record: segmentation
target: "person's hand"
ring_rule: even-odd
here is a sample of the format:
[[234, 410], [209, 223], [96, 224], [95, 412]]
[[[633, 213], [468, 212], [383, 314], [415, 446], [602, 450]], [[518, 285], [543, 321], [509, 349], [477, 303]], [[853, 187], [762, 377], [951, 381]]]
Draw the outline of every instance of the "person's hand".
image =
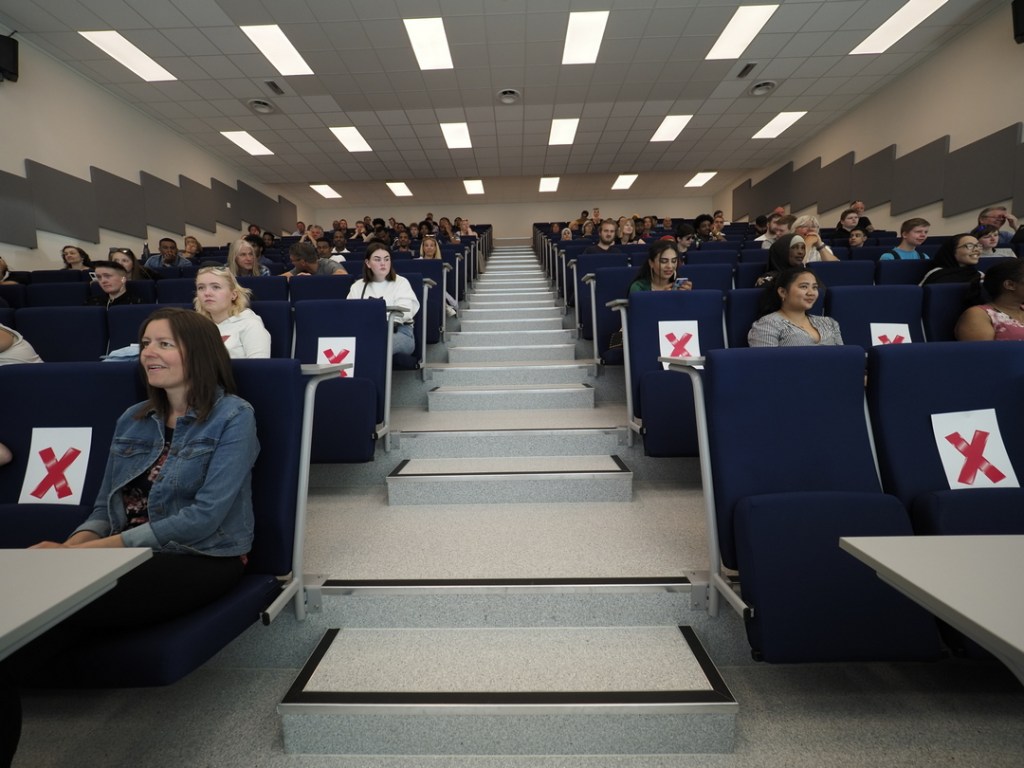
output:
[[678, 290], [689, 291], [693, 289], [693, 285], [691, 280], [687, 279], [679, 284], [673, 286], [673, 290]]
[[1006, 218], [1006, 222], [1014, 229], [1018, 229], [1018, 219], [1011, 213], [1007, 211]]
[[49, 541], [43, 541], [29, 547], [29, 549], [42, 549], [65, 548], [70, 548], [68, 544]]

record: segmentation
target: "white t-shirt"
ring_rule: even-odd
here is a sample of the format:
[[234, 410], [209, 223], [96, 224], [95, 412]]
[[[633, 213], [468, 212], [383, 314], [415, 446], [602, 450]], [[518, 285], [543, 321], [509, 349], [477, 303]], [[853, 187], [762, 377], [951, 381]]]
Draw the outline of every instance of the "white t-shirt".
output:
[[409, 281], [400, 275], [396, 275], [395, 281], [384, 280], [379, 282], [366, 282], [362, 279], [356, 280], [353, 284], [348, 295], [347, 299], [376, 298], [383, 298], [388, 306], [402, 306], [404, 311], [400, 322], [407, 324], [412, 323], [420, 305]]
[[246, 309], [237, 315], [232, 316], [217, 325], [230, 358], [239, 359], [270, 358], [271, 337], [259, 316], [250, 309]]
[[39, 363], [43, 362], [29, 342], [26, 341], [23, 336], [13, 329], [0, 324], [0, 330], [10, 334], [14, 337], [14, 341], [10, 347], [0, 352], [0, 365], [20, 363]]

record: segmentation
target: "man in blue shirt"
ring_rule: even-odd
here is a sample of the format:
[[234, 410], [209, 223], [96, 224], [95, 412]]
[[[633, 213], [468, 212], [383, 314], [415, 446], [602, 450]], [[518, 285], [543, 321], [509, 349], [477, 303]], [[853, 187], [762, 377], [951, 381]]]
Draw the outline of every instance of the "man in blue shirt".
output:
[[924, 243], [928, 236], [930, 223], [922, 218], [912, 218], [903, 222], [900, 229], [901, 241], [897, 246], [879, 257], [880, 260], [928, 260], [928, 255], [916, 249]]
[[145, 268], [154, 269], [164, 267], [193, 267], [193, 263], [179, 254], [178, 248], [175, 240], [170, 238], [162, 238], [159, 242], [159, 253], [151, 256], [145, 263]]

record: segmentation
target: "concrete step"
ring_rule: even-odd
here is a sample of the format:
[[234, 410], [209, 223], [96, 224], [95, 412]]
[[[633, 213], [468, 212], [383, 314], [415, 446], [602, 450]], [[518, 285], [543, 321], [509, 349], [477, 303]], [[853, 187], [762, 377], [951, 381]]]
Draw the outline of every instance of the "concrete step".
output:
[[329, 630], [280, 704], [285, 752], [292, 754], [423, 755], [669, 755], [732, 752], [738, 704], [689, 627], [637, 627], [546, 627]]
[[560, 307], [524, 307], [512, 308], [487, 308], [477, 309], [473, 308], [461, 310], [460, 314], [463, 320], [507, 320], [526, 319], [561, 318], [563, 314]]
[[440, 386], [428, 391], [428, 410], [433, 411], [462, 411], [471, 410], [550, 409], [593, 408], [595, 392], [590, 384], [524, 384], [520, 385], [482, 386]]
[[489, 331], [464, 331], [449, 333], [447, 341], [449, 348], [456, 347], [479, 346], [491, 346], [500, 345], [512, 340], [518, 345], [523, 346], [535, 344], [572, 343], [575, 337], [574, 331], [565, 328], [554, 330], [534, 330], [526, 331], [518, 330], [511, 333], [508, 329]]
[[464, 332], [497, 331], [504, 331], [513, 338], [522, 331], [539, 330], [557, 330], [563, 328], [562, 315], [551, 317], [519, 319], [479, 319], [467, 318], [462, 315], [466, 310], [462, 310], [461, 316], [460, 329]]
[[536, 276], [524, 275], [502, 275], [483, 275], [477, 278], [473, 283], [474, 288], [483, 287], [505, 287], [512, 286], [533, 287], [545, 289], [550, 287], [550, 280], [541, 274]]
[[449, 362], [455, 363], [474, 362], [503, 362], [553, 360], [575, 360], [575, 344], [564, 344], [537, 345], [523, 346], [511, 345], [484, 347], [453, 347], [448, 350]]
[[549, 297], [532, 298], [528, 296], [518, 295], [514, 297], [504, 296], [489, 296], [476, 294], [469, 297], [467, 303], [469, 309], [494, 309], [509, 308], [513, 309], [526, 308], [556, 308], [556, 300]]
[[[583, 455], [607, 455], [616, 453], [626, 444], [627, 434], [625, 428], [593, 428], [546, 430], [523, 429], [519, 430], [462, 430], [454, 428], [448, 431], [412, 432], [393, 432], [393, 446], [408, 458], [439, 458], [522, 456]], [[452, 426], [464, 426], [464, 422], [457, 420], [452, 422]]]
[[596, 365], [591, 361], [526, 361], [514, 363], [503, 361], [488, 363], [428, 363], [425, 368], [426, 380], [444, 386], [480, 386], [484, 385], [582, 383], [596, 376]]
[[509, 289], [503, 288], [494, 289], [486, 288], [477, 288], [469, 293], [468, 299], [471, 301], [478, 298], [496, 298], [500, 297], [515, 298], [519, 297], [537, 299], [546, 299], [548, 298], [558, 300], [557, 292], [552, 290], [526, 290], [513, 288]]
[[492, 505], [525, 502], [629, 502], [632, 497], [632, 473], [617, 456], [575, 456], [413, 459], [402, 461], [387, 478], [388, 505], [445, 504], [477, 503], [484, 498]]

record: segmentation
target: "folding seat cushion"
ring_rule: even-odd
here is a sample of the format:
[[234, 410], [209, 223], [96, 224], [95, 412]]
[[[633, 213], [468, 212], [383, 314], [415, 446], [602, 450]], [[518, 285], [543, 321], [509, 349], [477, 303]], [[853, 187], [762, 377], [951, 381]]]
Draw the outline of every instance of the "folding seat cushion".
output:
[[286, 358], [291, 357], [293, 344], [293, 330], [292, 307], [289, 301], [285, 300], [265, 300], [251, 303], [251, 309], [260, 317], [271, 336], [271, 358]]
[[48, 307], [26, 307], [16, 311], [16, 328], [32, 345], [44, 362], [78, 362], [97, 361], [106, 353], [108, 345], [106, 308], [95, 306], [52, 306]]
[[89, 296], [89, 283], [76, 281], [74, 282], [42, 283], [37, 284], [33, 283], [25, 287], [26, 306], [37, 307], [66, 306], [81, 307], [85, 304]]
[[839, 323], [845, 344], [855, 344], [867, 349], [874, 345], [917, 343], [924, 341], [921, 319], [922, 305], [922, 289], [915, 285], [888, 285], [884, 286], [842, 286], [828, 289], [825, 296], [826, 314]]
[[698, 452], [692, 385], [688, 376], [679, 372], [665, 370], [658, 357], [697, 357], [724, 346], [723, 301], [722, 291], [695, 289], [691, 291], [640, 292], [631, 294], [627, 317], [628, 323], [629, 386], [632, 394], [633, 412], [630, 417], [642, 420], [645, 452], [652, 456], [695, 456]]
[[828, 289], [840, 286], [872, 286], [874, 281], [874, 265], [869, 262], [851, 261], [812, 262], [807, 266]]
[[926, 338], [930, 341], [953, 341], [955, 325], [965, 308], [964, 301], [967, 286], [958, 283], [923, 285], [922, 314]]
[[618, 311], [607, 306], [609, 302], [629, 298], [628, 290], [637, 272], [637, 267], [603, 267], [594, 271], [595, 279], [587, 288], [593, 292], [592, 303], [594, 310], [595, 331], [594, 336], [599, 360], [606, 365], [623, 365], [623, 348], [620, 342], [617, 346], [611, 346], [612, 335], [621, 331], [621, 316]]
[[293, 305], [301, 301], [312, 300], [345, 300], [354, 281], [362, 276], [361, 269], [358, 274], [340, 275], [310, 275], [294, 277], [289, 282], [289, 296]]

